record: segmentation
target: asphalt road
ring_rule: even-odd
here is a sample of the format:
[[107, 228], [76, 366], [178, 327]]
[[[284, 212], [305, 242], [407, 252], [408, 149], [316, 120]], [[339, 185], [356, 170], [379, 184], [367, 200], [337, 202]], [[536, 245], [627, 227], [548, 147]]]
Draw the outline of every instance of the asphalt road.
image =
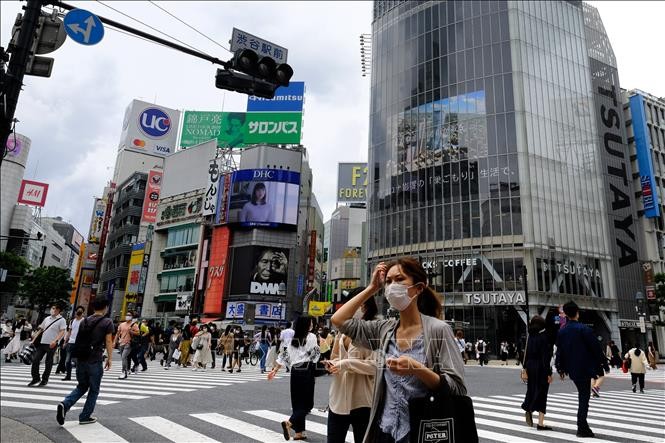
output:
[[[118, 364], [104, 378], [100, 400], [95, 412], [100, 421], [94, 425], [79, 426], [77, 422], [78, 410], [69, 411], [66, 427], [60, 427], [55, 420], [55, 406], [73, 386], [53, 375], [47, 388], [28, 388], [24, 386], [29, 380], [29, 367], [16, 364], [2, 366], [0, 376], [2, 395], [1, 416], [12, 418], [30, 426], [56, 442], [82, 441], [87, 442], [129, 441], [134, 442], [190, 442], [213, 441], [230, 442], [283, 441], [279, 422], [290, 414], [289, 383], [288, 376], [269, 382], [256, 368], [243, 366], [243, 372], [231, 374], [208, 370], [204, 373], [183, 369], [163, 370], [157, 361], [150, 363], [149, 370], [126, 381], [117, 380]], [[551, 386], [547, 422], [556, 429], [551, 432], [540, 432], [526, 427], [519, 405], [526, 389], [519, 379], [519, 371], [515, 365], [505, 367], [466, 366], [466, 379], [469, 395], [473, 398], [481, 441], [575, 441], [576, 390], [571, 381], [556, 380]], [[606, 441], [665, 441], [665, 413], [662, 408], [665, 398], [665, 372], [650, 373], [647, 383], [647, 395], [630, 393], [630, 381], [615, 372], [605, 380], [599, 399], [592, 399], [591, 418], [598, 421], [590, 426]], [[316, 409], [327, 404], [330, 377], [321, 377], [316, 380], [315, 407], [308, 419], [308, 442], [325, 442], [325, 415]], [[634, 432], [635, 439], [628, 438]]]

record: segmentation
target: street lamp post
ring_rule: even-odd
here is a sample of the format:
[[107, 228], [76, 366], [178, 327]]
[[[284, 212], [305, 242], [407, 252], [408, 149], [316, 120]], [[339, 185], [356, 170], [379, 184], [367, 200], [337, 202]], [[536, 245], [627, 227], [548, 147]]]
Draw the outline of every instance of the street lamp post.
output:
[[643, 338], [643, 349], [646, 349], [647, 344], [646, 329], [646, 324], [645, 319], [646, 315], [645, 308], [645, 299], [644, 294], [639, 290], [635, 295], [635, 299], [636, 303], [635, 309], [638, 316], [640, 332], [640, 334]]

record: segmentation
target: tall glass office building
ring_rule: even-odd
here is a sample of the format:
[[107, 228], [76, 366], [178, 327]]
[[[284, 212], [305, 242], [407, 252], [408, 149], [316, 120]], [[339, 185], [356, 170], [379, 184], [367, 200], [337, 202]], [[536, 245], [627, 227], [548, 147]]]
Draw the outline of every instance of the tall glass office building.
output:
[[[445, 319], [455, 321], [471, 340], [481, 336], [496, 346], [502, 340], [517, 342], [524, 335], [527, 305], [530, 315], [540, 313], [556, 324], [558, 307], [572, 298], [588, 312], [583, 320], [593, 325], [600, 336], [618, 338], [619, 307], [617, 289], [618, 259], [622, 254], [615, 242], [615, 212], [616, 199], [607, 196], [610, 186], [620, 186], [608, 178], [607, 137], [600, 125], [610, 117], [604, 101], [612, 97], [594, 90], [593, 71], [602, 69], [594, 61], [599, 58], [607, 62], [598, 82], [616, 81], [616, 65], [601, 57], [611, 51], [595, 9], [577, 1], [446, 1], [440, 2], [376, 1], [374, 5], [369, 162], [371, 179], [368, 206], [368, 258], [371, 263], [409, 254], [421, 260], [434, 287], [445, 295]], [[610, 136], [610, 150], [627, 152], [624, 132]], [[635, 207], [629, 186], [626, 198], [629, 213]], [[635, 260], [625, 278], [633, 278]]]

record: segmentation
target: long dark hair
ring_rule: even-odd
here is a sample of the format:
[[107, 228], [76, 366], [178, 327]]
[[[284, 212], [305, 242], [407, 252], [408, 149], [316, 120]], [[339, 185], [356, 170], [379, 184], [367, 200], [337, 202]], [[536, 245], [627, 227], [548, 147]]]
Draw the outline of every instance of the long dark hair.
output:
[[542, 316], [538, 315], [534, 315], [531, 319], [529, 323], [528, 331], [530, 335], [533, 335], [538, 333], [545, 328], [546, 328], [546, 322], [544, 318]]
[[[260, 204], [265, 204], [266, 202], [266, 193], [267, 193], [265, 184], [261, 182], [259, 182], [255, 184], [252, 192], [252, 196], [251, 200], [252, 204], [256, 205], [260, 203]], [[264, 191], [264, 195], [261, 201], [259, 202], [257, 199], [256, 191], [258, 190], [261, 189]]]
[[312, 325], [312, 317], [304, 315], [298, 318], [295, 322], [293, 339], [291, 341], [291, 345], [297, 348], [305, 344], [307, 336], [309, 332]]
[[414, 284], [421, 283], [424, 287], [420, 295], [417, 296], [417, 303], [418, 309], [422, 314], [440, 319], [442, 318], [442, 305], [440, 296], [428, 286], [427, 275], [419, 261], [412, 257], [404, 257], [396, 260], [387, 265], [386, 274], [393, 266], [400, 266], [401, 272], [412, 279]]

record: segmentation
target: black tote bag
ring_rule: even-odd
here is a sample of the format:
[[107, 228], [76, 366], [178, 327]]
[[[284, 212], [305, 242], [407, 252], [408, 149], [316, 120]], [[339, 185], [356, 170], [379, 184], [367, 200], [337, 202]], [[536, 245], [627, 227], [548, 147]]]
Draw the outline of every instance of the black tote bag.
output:
[[410, 443], [478, 443], [478, 438], [472, 399], [466, 396], [451, 395], [447, 389], [431, 393], [426, 397], [415, 398], [409, 401], [410, 433]]

